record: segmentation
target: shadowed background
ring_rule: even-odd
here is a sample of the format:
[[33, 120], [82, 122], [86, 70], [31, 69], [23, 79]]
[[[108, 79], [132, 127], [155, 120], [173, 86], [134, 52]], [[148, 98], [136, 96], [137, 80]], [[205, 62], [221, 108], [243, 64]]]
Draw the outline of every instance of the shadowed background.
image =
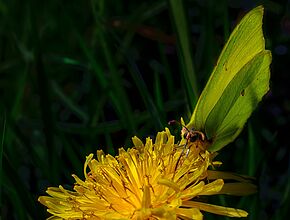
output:
[[[272, 51], [273, 59], [271, 67], [271, 89], [259, 106], [236, 141], [223, 149], [218, 157], [225, 164], [219, 169], [254, 176], [259, 189], [257, 194], [243, 198], [235, 197], [215, 197], [208, 202], [247, 210], [250, 214], [248, 219], [286, 219], [289, 200], [290, 175], [289, 132], [290, 111], [289, 70], [290, 4], [286, 1], [219, 1], [218, 5], [214, 0], [200, 1], [196, 0], [178, 1], [153, 0], [145, 1], [108, 1], [102, 0], [80, 1], [56, 1], [42, 2], [35, 0], [29, 0], [21, 4], [16, 0], [4, 1], [0, 2], [0, 101], [1, 128], [0, 165], [0, 199], [2, 219], [44, 219], [49, 216], [46, 212], [46, 208], [37, 202], [38, 195], [44, 195], [47, 187], [62, 185], [68, 188], [72, 188], [74, 181], [70, 174], [74, 173], [83, 179], [83, 165], [86, 155], [101, 148], [107, 153], [116, 154], [119, 147], [132, 147], [131, 137], [136, 135], [144, 140], [149, 136], [154, 137], [157, 131], [161, 131], [171, 119], [179, 120], [182, 115], [188, 121], [194, 105], [214, 66], [221, 50], [232, 29], [247, 11], [260, 4], [265, 6], [264, 23], [263, 27], [266, 41], [266, 48]], [[170, 130], [179, 137], [180, 126], [170, 126]], [[206, 219], [224, 219], [209, 214], [205, 214]]]

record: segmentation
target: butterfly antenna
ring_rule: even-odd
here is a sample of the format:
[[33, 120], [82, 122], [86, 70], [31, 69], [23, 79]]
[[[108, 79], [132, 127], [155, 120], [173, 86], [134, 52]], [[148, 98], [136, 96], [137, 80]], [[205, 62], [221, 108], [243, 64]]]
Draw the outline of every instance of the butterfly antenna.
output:
[[179, 124], [182, 128], [185, 128], [189, 133], [190, 131], [186, 126], [181, 124], [179, 121], [175, 120], [172, 120], [168, 122], [168, 125], [172, 125], [171, 126], [175, 124]]

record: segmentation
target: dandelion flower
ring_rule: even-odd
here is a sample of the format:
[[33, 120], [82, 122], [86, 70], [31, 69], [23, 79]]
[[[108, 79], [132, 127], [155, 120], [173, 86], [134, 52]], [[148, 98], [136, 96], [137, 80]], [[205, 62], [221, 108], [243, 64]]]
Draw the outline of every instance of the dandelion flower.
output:
[[158, 133], [154, 143], [151, 138], [147, 138], [145, 144], [137, 137], [133, 137], [134, 148], [128, 149], [126, 152], [123, 148], [119, 149], [119, 155], [115, 157], [109, 155], [105, 155], [102, 150], [97, 151], [96, 159], [93, 159], [93, 154], [87, 156], [84, 168], [85, 181], [73, 174], [75, 180], [74, 191], [65, 190], [62, 186], [56, 187], [50, 187], [46, 190], [49, 196], [40, 196], [39, 201], [48, 208], [47, 211], [53, 215], [48, 219], [146, 219], [203, 219], [202, 211], [233, 217], [247, 217], [247, 212], [237, 209], [203, 203], [198, 201], [199, 196], [207, 196], [224, 193], [237, 190], [237, 188], [225, 187], [226, 185], [218, 172], [208, 170], [209, 167], [217, 163], [213, 161], [213, 155], [207, 151], [190, 150], [197, 146], [188, 146], [189, 153], [184, 153], [184, 148], [174, 142], [174, 136], [171, 135], [169, 130], [165, 128], [165, 131]]

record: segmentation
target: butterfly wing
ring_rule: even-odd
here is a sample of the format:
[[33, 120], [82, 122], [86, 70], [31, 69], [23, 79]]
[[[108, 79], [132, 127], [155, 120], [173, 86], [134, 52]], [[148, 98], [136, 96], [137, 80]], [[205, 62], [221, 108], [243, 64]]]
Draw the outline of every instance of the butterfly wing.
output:
[[263, 7], [260, 6], [247, 13], [233, 31], [221, 54], [215, 67], [198, 101], [190, 121], [186, 126], [190, 129], [192, 128], [204, 132], [208, 139], [213, 142], [208, 149], [213, 152], [219, 150], [226, 145], [234, 140], [241, 131], [245, 123], [257, 105], [264, 95], [269, 89], [269, 83], [270, 73], [269, 66], [271, 62], [271, 55], [270, 51], [265, 50], [265, 43], [262, 30]]

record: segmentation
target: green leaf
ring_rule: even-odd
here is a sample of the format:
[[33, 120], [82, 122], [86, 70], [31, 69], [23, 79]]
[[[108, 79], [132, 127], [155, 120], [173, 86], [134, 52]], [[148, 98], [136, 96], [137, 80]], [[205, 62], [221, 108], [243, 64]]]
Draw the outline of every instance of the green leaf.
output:
[[198, 101], [190, 121], [186, 126], [189, 129], [193, 129], [204, 132], [207, 138], [211, 143], [208, 150], [214, 152], [219, 150], [232, 141], [238, 136], [247, 120], [262, 98], [269, 89], [269, 83], [270, 73], [269, 66], [271, 62], [271, 52], [265, 49], [265, 43], [262, 30], [263, 7], [259, 6], [248, 13], [235, 28], [226, 44], [210, 77]]

